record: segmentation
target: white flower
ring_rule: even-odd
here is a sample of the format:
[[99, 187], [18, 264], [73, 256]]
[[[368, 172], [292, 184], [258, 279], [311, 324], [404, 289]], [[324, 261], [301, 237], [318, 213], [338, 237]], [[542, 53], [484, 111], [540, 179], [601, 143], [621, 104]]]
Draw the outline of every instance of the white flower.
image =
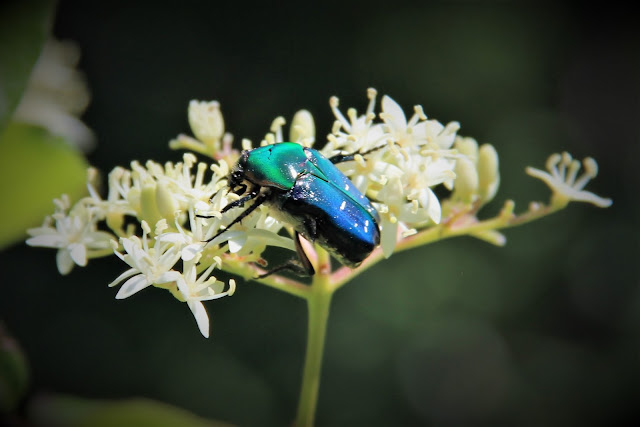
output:
[[330, 106], [336, 119], [333, 130], [332, 135], [329, 135], [329, 141], [321, 151], [325, 156], [330, 157], [343, 151], [350, 153], [360, 152], [375, 148], [382, 145], [386, 142], [386, 134], [382, 123], [374, 124], [373, 120], [377, 117], [374, 111], [377, 91], [371, 87], [367, 92], [369, 103], [364, 115], [358, 116], [357, 111], [353, 108], [349, 108], [347, 112], [348, 121], [339, 109], [339, 99], [334, 96], [330, 98]]
[[554, 154], [549, 157], [546, 164], [547, 169], [550, 173], [530, 167], [526, 167], [526, 173], [541, 180], [547, 184], [553, 192], [554, 201], [561, 205], [573, 201], [578, 201], [591, 203], [599, 207], [609, 207], [612, 203], [611, 199], [603, 198], [596, 195], [583, 189], [588, 182], [597, 176], [598, 170], [597, 164], [595, 160], [589, 157], [583, 159], [583, 165], [585, 169], [585, 173], [576, 180], [577, 174], [580, 168], [580, 163], [577, 159], [573, 159], [569, 153], [564, 152], [561, 154]]
[[181, 245], [176, 245], [171, 241], [161, 241], [155, 240], [153, 246], [149, 246], [148, 234], [150, 230], [147, 224], [143, 220], [143, 235], [142, 239], [136, 236], [119, 239], [126, 254], [122, 254], [116, 250], [113, 251], [117, 256], [131, 267], [109, 284], [110, 288], [127, 279], [116, 295], [116, 299], [124, 299], [151, 285], [164, 285], [168, 283], [175, 282], [176, 278], [171, 269], [181, 257]]
[[47, 217], [41, 227], [29, 229], [27, 233], [33, 236], [25, 242], [31, 246], [49, 247], [58, 249], [56, 260], [59, 272], [64, 275], [68, 274], [75, 264], [85, 267], [88, 259], [98, 251], [102, 252], [109, 249], [114, 236], [109, 233], [97, 230], [96, 218], [85, 204], [81, 203], [76, 204], [67, 215], [70, 203], [68, 197], [64, 196], [60, 199], [55, 200], [56, 206], [56, 211], [51, 217]]
[[[197, 163], [195, 176], [193, 173], [193, 166], [196, 165], [197, 157], [191, 153], [185, 153], [183, 157], [183, 162], [174, 165], [169, 162], [159, 174], [153, 174], [158, 181], [165, 181], [165, 185], [169, 188], [173, 196], [179, 205], [180, 209], [187, 209], [191, 206], [201, 210], [208, 209], [212, 196], [227, 185], [224, 180], [229, 172], [229, 168], [226, 161], [222, 160], [217, 164], [208, 165], [202, 162]], [[205, 181], [205, 172], [210, 168], [213, 172], [210, 180]]]
[[92, 131], [78, 118], [85, 110], [89, 102], [89, 93], [83, 77], [75, 68], [79, 59], [79, 49], [74, 43], [67, 41], [63, 42], [51, 39], [46, 42], [38, 60], [33, 69], [26, 89], [13, 117], [17, 120], [42, 126], [48, 129], [51, 133], [64, 137], [66, 141], [74, 144], [84, 151], [89, 151], [95, 144], [95, 138]]
[[[222, 258], [215, 256], [210, 266], [198, 276], [197, 267], [202, 256], [203, 242], [196, 241], [191, 234], [176, 223], [179, 232], [160, 233], [153, 241], [153, 247], [149, 246], [148, 234], [150, 230], [147, 224], [143, 222], [143, 235], [142, 240], [136, 236], [121, 239], [125, 254], [115, 251], [116, 255], [131, 267], [112, 282], [109, 286], [114, 286], [126, 279], [116, 296], [117, 299], [124, 299], [152, 285], [156, 287], [167, 289], [179, 300], [187, 303], [195, 318], [201, 332], [205, 337], [209, 337], [209, 319], [201, 301], [210, 300], [232, 295], [235, 290], [235, 281], [230, 280], [228, 291], [223, 291], [225, 284], [210, 275], [215, 268], [222, 268]], [[156, 226], [156, 232], [160, 232], [168, 227], [162, 219]], [[181, 258], [183, 273], [176, 269]]]
[[198, 276], [196, 266], [199, 260], [199, 256], [184, 263], [184, 273], [176, 275], [177, 287], [182, 297], [190, 309], [196, 321], [200, 331], [204, 337], [209, 337], [210, 324], [207, 313], [202, 302], [232, 295], [235, 291], [236, 285], [233, 279], [230, 280], [228, 289], [224, 292], [225, 283], [216, 279], [214, 276], [210, 276], [214, 268], [220, 265], [213, 264]]

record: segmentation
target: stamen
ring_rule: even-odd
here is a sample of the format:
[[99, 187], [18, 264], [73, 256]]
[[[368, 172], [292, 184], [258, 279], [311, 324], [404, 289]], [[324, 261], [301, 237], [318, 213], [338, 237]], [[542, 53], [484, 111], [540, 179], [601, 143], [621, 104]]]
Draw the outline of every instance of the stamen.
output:
[[[168, 225], [166, 219], [162, 218], [164, 219], [159, 220], [156, 224], [154, 234], [159, 235], [168, 228]], [[174, 215], [176, 225], [177, 225], [178, 230], [182, 230], [178, 223], [178, 218], [180, 214], [180, 210], [177, 210]]]
[[557, 164], [561, 161], [562, 157], [559, 153], [554, 153], [547, 159], [546, 166], [547, 170], [549, 170], [554, 177], [558, 177]]
[[235, 293], [236, 287], [236, 282], [234, 279], [230, 279], [229, 282], [229, 289], [227, 292], [227, 296], [231, 296]]
[[365, 122], [368, 126], [374, 120], [376, 116], [375, 113], [371, 112], [367, 112], [367, 113], [365, 117]]
[[565, 182], [570, 186], [574, 186], [575, 179], [580, 168], [580, 163], [577, 159], [573, 159], [569, 165]]
[[563, 152], [562, 155], [562, 159], [558, 167], [559, 175], [561, 180], [564, 181], [566, 180], [566, 170], [567, 166], [571, 163], [572, 159], [571, 155], [567, 152]]
[[357, 112], [355, 108], [349, 108], [347, 111], [347, 115], [352, 123], [354, 123], [357, 119]]
[[333, 134], [337, 134], [339, 133], [343, 123], [338, 120], [337, 120], [335, 121], [334, 121], [331, 132]]
[[419, 117], [420, 119], [426, 121], [427, 119], [426, 113], [425, 115], [422, 105], [417, 105], [413, 107], [415, 112]]
[[340, 121], [347, 132], [351, 132], [351, 126], [350, 124], [343, 115], [338, 108], [339, 104], [339, 100], [337, 97], [333, 96], [330, 99], [330, 106], [333, 113], [336, 118], [336, 119]]
[[281, 116], [276, 118], [273, 122], [271, 127], [270, 130], [275, 133], [274, 137], [276, 142], [282, 142], [283, 140], [282, 131], [282, 127], [286, 124], [286, 120], [282, 117]]
[[440, 135], [451, 135], [455, 133], [460, 129], [460, 125], [459, 122], [453, 121], [454, 122], [449, 122], [442, 130], [439, 134]]
[[588, 157], [583, 160], [583, 163], [585, 170], [583, 174], [573, 185], [574, 189], [580, 190], [593, 178], [597, 176], [598, 169], [597, 164], [594, 159]]

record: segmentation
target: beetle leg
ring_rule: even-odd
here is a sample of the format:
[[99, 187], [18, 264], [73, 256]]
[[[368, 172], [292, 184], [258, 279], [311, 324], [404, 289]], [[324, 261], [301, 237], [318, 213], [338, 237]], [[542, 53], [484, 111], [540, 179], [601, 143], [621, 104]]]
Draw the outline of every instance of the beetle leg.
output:
[[225, 206], [220, 212], [224, 213], [233, 208], [238, 207], [244, 206], [247, 201], [257, 198], [260, 191], [260, 187], [256, 186], [251, 190], [249, 194]]
[[257, 277], [258, 278], [263, 278], [280, 271], [287, 270], [293, 271], [295, 273], [302, 276], [312, 276], [315, 274], [315, 270], [300, 242], [300, 234], [296, 231], [294, 240], [296, 249], [299, 259], [293, 259], [283, 264], [276, 267]]
[[[224, 213], [233, 208], [237, 207], [242, 206], [248, 201], [257, 197], [259, 193], [259, 187], [256, 187], [247, 195], [225, 206], [219, 213]], [[215, 216], [211, 215], [198, 215], [197, 213], [196, 217], [201, 218], [211, 218]], [[246, 186], [245, 187], [246, 190]]]
[[225, 229], [221, 230], [209, 239], [205, 240], [205, 242], [209, 242], [216, 238], [223, 233], [228, 230], [234, 225], [242, 221], [246, 217], [250, 214], [258, 207], [268, 199], [270, 192], [259, 193], [251, 191], [253, 192], [249, 195], [244, 197], [234, 202], [229, 205], [225, 206], [221, 212], [222, 213], [226, 212], [230, 208], [238, 206], [242, 206], [245, 202], [253, 198], [255, 199], [255, 202], [245, 210], [228, 225]]

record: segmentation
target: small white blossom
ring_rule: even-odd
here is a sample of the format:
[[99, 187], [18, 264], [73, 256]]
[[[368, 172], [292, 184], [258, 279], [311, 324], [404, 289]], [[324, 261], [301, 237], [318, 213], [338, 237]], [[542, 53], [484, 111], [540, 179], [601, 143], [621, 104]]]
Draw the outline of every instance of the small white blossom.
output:
[[360, 152], [375, 148], [385, 144], [386, 133], [382, 124], [374, 124], [374, 119], [377, 117], [374, 111], [377, 91], [371, 88], [366, 92], [370, 101], [364, 114], [358, 117], [356, 109], [352, 108], [347, 110], [348, 121], [339, 109], [339, 99], [333, 95], [330, 100], [330, 106], [336, 119], [333, 131], [329, 138], [328, 142], [322, 151], [325, 156], [330, 157], [343, 151], [350, 153]]
[[597, 176], [598, 170], [597, 164], [595, 160], [589, 157], [583, 159], [583, 165], [585, 170], [584, 174], [577, 179], [576, 178], [580, 168], [580, 163], [577, 159], [573, 159], [569, 153], [565, 152], [561, 154], [554, 154], [549, 157], [546, 164], [547, 169], [549, 173], [527, 166], [526, 171], [529, 175], [539, 179], [546, 183], [553, 192], [553, 195], [557, 203], [562, 204], [571, 201], [578, 201], [591, 203], [599, 207], [609, 207], [612, 203], [611, 199], [600, 197], [583, 189], [589, 181]]
[[56, 260], [59, 272], [64, 275], [68, 274], [72, 269], [74, 265], [86, 266], [88, 259], [97, 251], [104, 251], [109, 249], [114, 236], [109, 233], [97, 230], [96, 218], [85, 204], [79, 202], [69, 212], [70, 202], [68, 197], [64, 196], [60, 199], [55, 200], [56, 206], [56, 212], [45, 220], [41, 227], [29, 229], [28, 234], [32, 236], [25, 242], [31, 246], [49, 247], [58, 249]]
[[[221, 257], [216, 257], [208, 268], [198, 276], [197, 267], [202, 255], [203, 242], [195, 241], [192, 235], [177, 224], [179, 232], [169, 232], [161, 234], [151, 241], [148, 237], [150, 230], [147, 224], [143, 222], [143, 238], [133, 236], [121, 239], [125, 254], [115, 251], [117, 256], [128, 264], [131, 268], [115, 279], [109, 286], [115, 286], [125, 280], [115, 298], [124, 299], [152, 285], [161, 288], [167, 289], [179, 300], [187, 303], [197, 322], [200, 331], [205, 337], [209, 337], [209, 319], [201, 301], [210, 300], [232, 295], [235, 290], [235, 281], [231, 280], [227, 291], [223, 291], [225, 284], [211, 275], [214, 269], [222, 267]], [[166, 222], [162, 219], [156, 226], [157, 232], [166, 229]], [[180, 258], [182, 262], [183, 273], [178, 270]]]
[[202, 301], [207, 301], [233, 295], [236, 287], [235, 280], [230, 279], [228, 289], [224, 292], [225, 283], [210, 275], [217, 264], [213, 264], [198, 276], [196, 267], [200, 256], [184, 263], [184, 274], [177, 276], [177, 287], [182, 298], [186, 302], [192, 313], [196, 321], [200, 331], [204, 337], [209, 337], [210, 324], [208, 316]]
[[136, 236], [119, 239], [124, 249], [124, 254], [114, 250], [117, 256], [131, 267], [109, 284], [110, 288], [127, 279], [116, 295], [116, 299], [124, 299], [151, 285], [164, 285], [175, 281], [176, 277], [172, 269], [181, 256], [181, 246], [171, 241], [152, 241], [153, 246], [149, 246], [148, 232], [148, 225], [143, 221], [143, 235], [142, 239]]

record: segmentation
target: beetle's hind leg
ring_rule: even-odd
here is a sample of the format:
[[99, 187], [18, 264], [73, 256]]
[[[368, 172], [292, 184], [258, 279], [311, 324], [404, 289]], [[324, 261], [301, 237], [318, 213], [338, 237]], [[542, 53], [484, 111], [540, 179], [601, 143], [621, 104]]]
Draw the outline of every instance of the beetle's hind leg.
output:
[[300, 242], [300, 236], [298, 232], [295, 232], [294, 240], [297, 254], [299, 258], [290, 260], [287, 262], [272, 269], [261, 275], [257, 276], [257, 278], [263, 278], [278, 272], [285, 270], [291, 271], [301, 276], [312, 276], [315, 274], [315, 270]]

